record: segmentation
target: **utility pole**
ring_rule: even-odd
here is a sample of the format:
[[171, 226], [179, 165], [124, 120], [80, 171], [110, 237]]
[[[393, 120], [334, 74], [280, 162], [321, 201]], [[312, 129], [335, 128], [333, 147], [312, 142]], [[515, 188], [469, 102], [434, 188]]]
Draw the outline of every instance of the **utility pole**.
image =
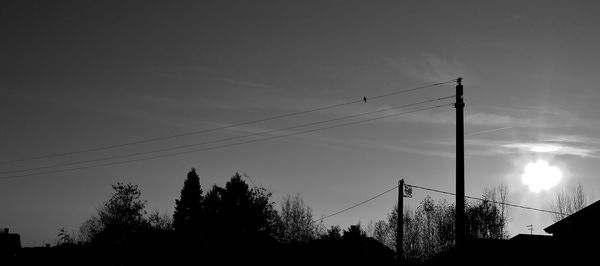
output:
[[400, 179], [398, 186], [398, 200], [397, 229], [396, 242], [397, 260], [397, 264], [400, 265], [403, 259], [403, 209], [404, 187], [404, 179]]
[[456, 245], [459, 249], [463, 247], [466, 236], [465, 231], [465, 213], [464, 198], [465, 194], [464, 167], [464, 129], [463, 108], [464, 110], [463, 93], [462, 78], [457, 78], [456, 95], [456, 101], [455, 105], [456, 111], [456, 217], [455, 221], [456, 239]]
[[533, 225], [531, 224], [526, 226], [530, 232], [530, 235], [532, 235], [533, 231]]

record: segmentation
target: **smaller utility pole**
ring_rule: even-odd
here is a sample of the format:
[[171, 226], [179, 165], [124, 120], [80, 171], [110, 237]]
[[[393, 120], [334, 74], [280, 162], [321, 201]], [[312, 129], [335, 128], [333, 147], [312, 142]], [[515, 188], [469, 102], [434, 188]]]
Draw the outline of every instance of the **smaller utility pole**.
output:
[[530, 235], [532, 235], [533, 231], [533, 225], [531, 224], [526, 226], [530, 232]]
[[397, 229], [396, 244], [397, 258], [397, 263], [401, 265], [403, 258], [403, 209], [404, 187], [404, 181], [402, 178], [400, 181], [399, 179], [398, 190], [398, 207], [397, 212], [398, 210]]

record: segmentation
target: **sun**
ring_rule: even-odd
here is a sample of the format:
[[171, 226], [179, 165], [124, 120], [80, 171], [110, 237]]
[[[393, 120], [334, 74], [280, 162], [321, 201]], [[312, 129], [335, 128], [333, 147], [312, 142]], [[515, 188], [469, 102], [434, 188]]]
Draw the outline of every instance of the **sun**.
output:
[[541, 192], [543, 190], [548, 190], [558, 184], [562, 178], [562, 173], [559, 168], [554, 166], [550, 166], [548, 162], [540, 159], [534, 163], [532, 162], [527, 164], [524, 169], [524, 172], [521, 178], [523, 183], [529, 186], [530, 191], [537, 193]]

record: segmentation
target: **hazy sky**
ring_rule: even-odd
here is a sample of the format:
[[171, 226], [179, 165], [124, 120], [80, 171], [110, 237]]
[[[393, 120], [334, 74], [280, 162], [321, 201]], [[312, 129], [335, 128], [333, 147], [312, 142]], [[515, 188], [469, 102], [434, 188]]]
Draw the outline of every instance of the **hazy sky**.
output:
[[[485, 187], [507, 184], [511, 203], [549, 209], [553, 194], [572, 184], [581, 183], [589, 196], [599, 195], [600, 121], [600, 90], [598, 81], [600, 36], [597, 1], [335, 1], [32, 1], [3, 1], [0, 5], [0, 161], [4, 161], [111, 145], [223, 126], [350, 101], [463, 77], [465, 96], [466, 195], [479, 196]], [[274, 202], [286, 195], [299, 193], [318, 218], [387, 190], [403, 178], [410, 184], [454, 191], [455, 109], [447, 107], [307, 134], [133, 163], [14, 178], [0, 178], [0, 225], [20, 234], [24, 246], [53, 242], [61, 227], [75, 231], [111, 194], [111, 184], [119, 181], [139, 184], [149, 209], [171, 213], [189, 168], [196, 167], [205, 191], [214, 184], [223, 185], [236, 172], [249, 174], [256, 183], [272, 189]], [[1, 177], [37, 172], [7, 172], [201, 142], [340, 117], [454, 94], [454, 83], [299, 116], [118, 149], [0, 165]], [[325, 221], [342, 227], [386, 218], [396, 200], [396, 193], [390, 193], [374, 201]], [[555, 188], [534, 194], [520, 181], [526, 164], [541, 158], [561, 170], [563, 177]], [[549, 214], [510, 208], [510, 234], [526, 233], [530, 223], [538, 234], [552, 222]], [[416, 206], [427, 193], [435, 199], [452, 198], [416, 190], [413, 198], [404, 201], [410, 206]]]

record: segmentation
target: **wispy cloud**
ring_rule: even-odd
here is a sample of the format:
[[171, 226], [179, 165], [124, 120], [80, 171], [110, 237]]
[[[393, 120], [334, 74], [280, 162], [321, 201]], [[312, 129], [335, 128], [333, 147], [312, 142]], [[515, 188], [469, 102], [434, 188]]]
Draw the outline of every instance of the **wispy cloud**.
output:
[[222, 79], [221, 80], [231, 84], [257, 88], [271, 89], [275, 88], [273, 86], [261, 83], [254, 82], [250, 81], [238, 80], [226, 78]]
[[466, 136], [469, 136], [485, 134], [489, 133], [496, 132], [500, 131], [515, 128], [511, 126], [505, 126], [507, 127], [503, 127], [491, 129], [476, 131], [472, 132], [468, 132], [464, 135]]
[[415, 154], [431, 156], [449, 158], [455, 158], [455, 152], [449, 151], [443, 147], [427, 147], [429, 148], [418, 147], [404, 146], [372, 141], [367, 141], [365, 144], [376, 148], [393, 151], [411, 153]]
[[500, 146], [503, 147], [507, 153], [540, 153], [556, 155], [567, 155], [583, 157], [597, 157], [598, 148], [594, 148], [587, 146], [577, 146], [567, 143], [554, 143], [550, 144], [543, 142], [528, 142], [524, 143], [510, 143]]
[[484, 126], [503, 127], [530, 127], [540, 125], [534, 121], [530, 119], [526, 118], [517, 117], [509, 115], [498, 114], [481, 112], [475, 113], [467, 113], [465, 120], [465, 124], [470, 125]]
[[477, 139], [479, 140], [474, 140], [466, 141], [466, 145], [472, 146], [477, 150], [490, 154], [542, 154], [568, 156], [589, 157], [597, 158], [599, 150], [598, 146], [587, 144], [580, 144], [569, 142], [556, 142], [550, 143], [541, 141], [519, 142], [504, 140], [494, 141]]
[[585, 136], [577, 135], [558, 135], [554, 136], [546, 136], [542, 138], [542, 141], [554, 143], [557, 142], [564, 142], [580, 144], [599, 145], [600, 145], [600, 138], [589, 137]]
[[[575, 114], [555, 108], [554, 109], [538, 108], [533, 107], [531, 108], [485, 108], [491, 110], [465, 110], [464, 119], [466, 128], [473, 128], [478, 131], [500, 128], [550, 129], [555, 128], [563, 128], [567, 125], [571, 127], [576, 127], [585, 126], [588, 124]], [[425, 112], [412, 116], [412, 118], [423, 123], [447, 125], [454, 125], [456, 120], [456, 114], [452, 111], [444, 112]]]
[[[552, 137], [544, 137], [538, 138], [534, 137], [530, 137], [531, 140], [512, 140], [505, 136], [499, 136], [489, 137], [476, 135], [476, 137], [466, 137], [465, 144], [466, 154], [471, 155], [490, 156], [502, 154], [504, 155], [511, 154], [527, 155], [540, 154], [556, 156], [575, 156], [585, 158], [600, 158], [600, 139], [592, 139], [585, 137], [581, 137], [569, 136], [569, 138]], [[446, 146], [455, 146], [455, 139], [444, 139], [430, 142], [435, 145]]]
[[[470, 112], [466, 111], [464, 122], [467, 128], [472, 127], [476, 127], [484, 130], [500, 128], [514, 128], [521, 127], [526, 128], [539, 127], [543, 127], [543, 124], [531, 119], [518, 117], [507, 115], [483, 112]], [[456, 115], [454, 111], [436, 112], [421, 112], [410, 117], [417, 122], [430, 124], [453, 125], [456, 123]], [[485, 127], [484, 129], [480, 128]]]
[[430, 156], [449, 158], [454, 158], [455, 156], [452, 148], [440, 145], [434, 145], [425, 142], [396, 144], [389, 141], [374, 140], [363, 138], [342, 138], [325, 134], [316, 134], [312, 132], [306, 134], [300, 133], [306, 130], [310, 130], [312, 127], [287, 130], [282, 130], [256, 127], [252, 126], [237, 126], [228, 129], [232, 134], [240, 136], [248, 136], [232, 142], [244, 141], [269, 138], [281, 136], [290, 135], [290, 137], [283, 138], [287, 141], [298, 142], [305, 144], [342, 148], [378, 149], [396, 152], [416, 154]]
[[466, 75], [467, 71], [466, 66], [457, 59], [453, 58], [453, 59], [444, 58], [431, 53], [423, 53], [420, 57], [411, 60], [403, 58], [401, 59], [387, 59], [388, 63], [401, 74], [419, 80], [431, 82], [439, 82], [457, 78], [457, 77]]

